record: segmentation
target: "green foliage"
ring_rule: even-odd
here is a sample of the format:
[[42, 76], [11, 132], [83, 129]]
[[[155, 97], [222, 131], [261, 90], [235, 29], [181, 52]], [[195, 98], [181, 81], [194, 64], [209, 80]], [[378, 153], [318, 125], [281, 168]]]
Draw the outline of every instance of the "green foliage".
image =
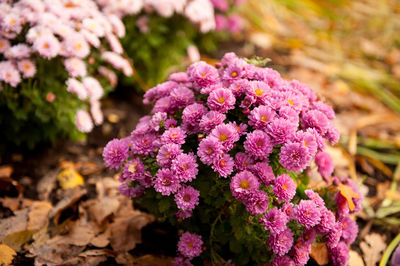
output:
[[[160, 16], [150, 14], [145, 16], [148, 18], [148, 32], [141, 32], [136, 24], [140, 16], [129, 16], [124, 19], [124, 23], [127, 30], [127, 34], [122, 40], [122, 44], [127, 54], [133, 61], [133, 63], [139, 77], [144, 83], [139, 85], [149, 88], [165, 80], [172, 71], [176, 71], [183, 70], [184, 65], [177, 66], [186, 55], [187, 49], [190, 45], [195, 44], [202, 50], [206, 52], [216, 51], [216, 41], [224, 36], [220, 33], [201, 33], [198, 28], [186, 18], [180, 15], [175, 15], [169, 18], [164, 18]], [[130, 85], [137, 81], [134, 77], [128, 78], [124, 77], [123, 83]]]

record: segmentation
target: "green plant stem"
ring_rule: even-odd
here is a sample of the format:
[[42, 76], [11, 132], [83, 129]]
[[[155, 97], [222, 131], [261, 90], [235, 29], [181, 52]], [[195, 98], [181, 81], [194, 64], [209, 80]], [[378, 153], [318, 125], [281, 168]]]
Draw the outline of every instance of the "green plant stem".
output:
[[230, 204], [226, 205], [225, 203], [224, 207], [222, 207], [218, 214], [216, 218], [213, 222], [211, 226], [210, 233], [209, 246], [210, 244], [210, 253], [213, 266], [214, 265], [215, 265], [214, 261], [225, 262], [225, 261], [221, 256], [217, 254], [213, 247], [213, 242], [215, 227], [218, 221], [221, 220], [222, 213], [224, 212], [229, 205]]
[[384, 253], [380, 262], [379, 266], [386, 266], [391, 255], [393, 251], [400, 242], [400, 234], [398, 234], [392, 241], [386, 249]]

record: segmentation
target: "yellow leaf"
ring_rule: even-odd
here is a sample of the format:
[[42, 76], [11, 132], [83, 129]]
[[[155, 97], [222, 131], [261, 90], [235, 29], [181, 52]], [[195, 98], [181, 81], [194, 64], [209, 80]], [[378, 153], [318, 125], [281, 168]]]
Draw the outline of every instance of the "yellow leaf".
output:
[[16, 252], [11, 248], [8, 245], [4, 244], [0, 244], [0, 265], [11, 265], [13, 258], [16, 254]]
[[85, 184], [84, 183], [83, 177], [73, 168], [69, 167], [61, 172], [57, 177], [58, 181], [59, 181], [60, 185], [63, 189], [67, 189], [75, 187], [81, 185]]
[[328, 252], [327, 248], [325, 243], [316, 243], [312, 245], [312, 249], [310, 254], [313, 259], [319, 264], [317, 265], [325, 265], [329, 263]]
[[338, 186], [339, 191], [342, 196], [347, 200], [349, 207], [350, 210], [352, 211], [355, 207], [353, 200], [353, 198], [359, 198], [360, 196], [359, 194], [354, 191], [351, 187], [340, 183]]

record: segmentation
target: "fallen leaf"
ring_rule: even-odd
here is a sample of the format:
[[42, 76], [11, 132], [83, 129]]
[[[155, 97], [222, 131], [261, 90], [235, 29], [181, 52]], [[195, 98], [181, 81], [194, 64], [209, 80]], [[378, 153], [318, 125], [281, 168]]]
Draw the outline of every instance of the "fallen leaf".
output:
[[141, 229], [146, 225], [154, 220], [154, 216], [141, 212], [137, 210], [132, 210], [125, 213], [124, 216], [116, 217], [114, 221], [110, 226], [111, 232], [110, 243], [114, 251], [127, 251], [131, 250], [135, 248], [136, 244], [141, 243]]
[[364, 240], [360, 243], [360, 247], [364, 255], [364, 261], [366, 262], [365, 266], [375, 266], [379, 261], [381, 257], [381, 253], [385, 250], [386, 246], [385, 241], [383, 238], [383, 236], [376, 233], [372, 233], [368, 235], [367, 235]]
[[89, 212], [91, 217], [93, 217], [98, 224], [101, 224], [104, 220], [106, 218], [117, 211], [120, 205], [120, 203], [118, 199], [109, 197], [105, 197], [98, 200], [93, 200], [89, 207]]
[[52, 208], [52, 204], [48, 202], [42, 201], [37, 201], [36, 203], [35, 201], [31, 207], [31, 211], [29, 212], [29, 216], [28, 229], [33, 230], [38, 230], [43, 227], [48, 223], [48, 215], [50, 211]]
[[49, 213], [49, 218], [53, 218], [54, 219], [54, 223], [57, 224], [59, 223], [59, 219], [63, 211], [71, 207], [83, 197], [87, 192], [87, 190], [79, 187], [76, 187], [72, 189], [65, 190], [62, 197], [62, 200], [58, 202], [55, 206]]
[[140, 257], [135, 259], [135, 265], [148, 266], [157, 266], [159, 265], [172, 266], [172, 258], [161, 258], [151, 255], [144, 255]]
[[107, 246], [110, 242], [109, 237], [110, 239], [111, 233], [109, 227], [107, 227], [106, 231], [103, 233], [93, 238], [90, 242], [93, 246], [103, 248]]
[[22, 246], [32, 238], [34, 231], [30, 230], [22, 230], [24, 231], [20, 231], [7, 235], [2, 241], [17, 252], [21, 250]]
[[51, 193], [56, 186], [57, 175], [59, 170], [52, 170], [47, 173], [43, 178], [41, 178], [37, 185], [37, 190], [39, 199], [42, 200], [49, 200], [50, 193]]
[[4, 198], [0, 198], [0, 202], [3, 206], [4, 207], [11, 209], [12, 211], [16, 211], [22, 209], [32, 206], [35, 201], [25, 198], [14, 198], [6, 197]]
[[27, 229], [28, 221], [28, 214], [29, 210], [28, 209], [24, 209], [24, 210], [15, 211], [13, 216], [4, 219], [0, 219], [0, 240], [4, 238], [6, 236], [13, 233], [25, 230]]
[[320, 265], [325, 265], [329, 263], [328, 252], [327, 248], [325, 243], [316, 243], [312, 245], [311, 253], [310, 254], [313, 259]]
[[14, 256], [17, 255], [15, 251], [7, 245], [5, 244], [0, 244], [0, 265], [11, 265], [12, 261]]
[[338, 189], [341, 195], [347, 200], [349, 207], [350, 210], [352, 211], [355, 207], [355, 205], [353, 201], [353, 198], [359, 198], [360, 196], [359, 194], [354, 191], [351, 187], [340, 183], [338, 186]]
[[350, 256], [348, 265], [351, 266], [365, 266], [365, 265], [361, 257], [356, 251], [352, 250], [350, 250], [349, 255]]
[[61, 188], [66, 189], [73, 188], [77, 186], [82, 185], [84, 184], [84, 180], [83, 178], [74, 168], [70, 167], [64, 170], [57, 176], [57, 180], [59, 181]]

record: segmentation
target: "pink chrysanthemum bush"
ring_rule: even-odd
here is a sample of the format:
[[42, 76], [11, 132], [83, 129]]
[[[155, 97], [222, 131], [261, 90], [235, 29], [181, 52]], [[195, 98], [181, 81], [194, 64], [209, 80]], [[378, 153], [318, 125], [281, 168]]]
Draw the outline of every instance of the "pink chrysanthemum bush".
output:
[[84, 133], [91, 131], [94, 125], [101, 124], [103, 119], [99, 99], [116, 85], [116, 69], [128, 76], [132, 75], [132, 68], [128, 60], [121, 56], [123, 49], [119, 39], [125, 35], [125, 28], [119, 17], [102, 11], [94, 0], [75, 1], [65, 0], [20, 0], [18, 1], [1, 1], [0, 8], [0, 100], [1, 115], [0, 119], [2, 140], [18, 143], [26, 143], [31, 146], [42, 140], [49, 140], [61, 135], [76, 139], [84, 137]]
[[[327, 143], [335, 144], [340, 136], [332, 123], [335, 116], [333, 109], [319, 99], [310, 87], [295, 80], [289, 81], [283, 80], [275, 70], [254, 65], [255, 60], [244, 60], [229, 52], [214, 66], [202, 62], [194, 63], [184, 72], [171, 74], [169, 80], [149, 90], [144, 96], [144, 103], [154, 105], [151, 114], [143, 117], [131, 135], [125, 138], [111, 140], [104, 149], [103, 156], [107, 167], [120, 170], [121, 193], [132, 198], [137, 205], [184, 231], [178, 242], [176, 265], [188, 265], [201, 263], [200, 257], [213, 263], [234, 263], [238, 265], [306, 265], [314, 242], [326, 245], [332, 265], [345, 265], [349, 257], [349, 246], [356, 238], [358, 227], [350, 215], [361, 209], [361, 196], [355, 184], [350, 179], [333, 176], [333, 165], [331, 157], [324, 151]], [[316, 179], [319, 171], [319, 181], [326, 184], [315, 190], [308, 188], [311, 172]]]

